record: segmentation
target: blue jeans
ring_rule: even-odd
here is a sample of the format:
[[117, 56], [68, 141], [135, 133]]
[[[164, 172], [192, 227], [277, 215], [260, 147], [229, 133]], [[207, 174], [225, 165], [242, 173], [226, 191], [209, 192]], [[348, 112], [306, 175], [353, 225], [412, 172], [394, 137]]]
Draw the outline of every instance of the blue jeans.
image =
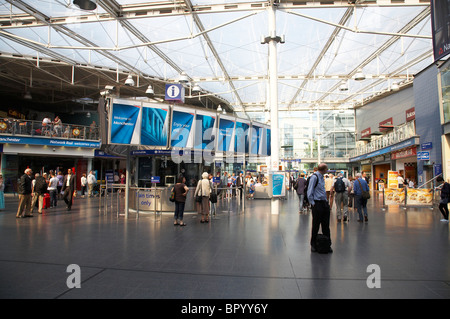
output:
[[304, 195], [303, 193], [301, 194], [297, 194], [299, 199], [299, 212], [301, 212], [303, 208]]
[[57, 205], [57, 190], [51, 190], [49, 191], [50, 197], [50, 206], [52, 207], [56, 207]]
[[184, 209], [185, 207], [185, 202], [181, 202], [175, 201], [175, 210], [174, 217], [175, 221], [177, 219], [181, 221], [183, 220]]
[[367, 206], [366, 208], [367, 203], [367, 199], [363, 199], [362, 196], [363, 195], [355, 195], [355, 201], [357, 209], [359, 216], [359, 220], [363, 221], [363, 210], [364, 212], [364, 216], [367, 216]]

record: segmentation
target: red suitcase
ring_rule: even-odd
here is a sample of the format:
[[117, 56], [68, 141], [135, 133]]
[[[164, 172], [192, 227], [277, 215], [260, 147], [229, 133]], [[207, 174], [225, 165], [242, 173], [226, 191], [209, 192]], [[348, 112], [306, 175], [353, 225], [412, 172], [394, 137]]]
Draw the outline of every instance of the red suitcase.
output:
[[45, 195], [44, 193], [43, 208], [43, 209], [47, 209], [50, 208], [50, 196], [47, 192]]

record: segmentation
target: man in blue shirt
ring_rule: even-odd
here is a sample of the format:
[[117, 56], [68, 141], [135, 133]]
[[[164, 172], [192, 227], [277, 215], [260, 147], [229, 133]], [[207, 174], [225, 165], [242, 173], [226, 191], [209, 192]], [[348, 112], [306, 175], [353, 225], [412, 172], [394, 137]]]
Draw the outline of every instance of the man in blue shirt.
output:
[[364, 220], [368, 223], [367, 206], [366, 208], [367, 203], [367, 199], [362, 198], [362, 191], [369, 191], [369, 187], [366, 181], [361, 173], [357, 173], [356, 175], [356, 179], [353, 184], [354, 193], [355, 197], [355, 202], [359, 216], [358, 222], [363, 222], [363, 210], [364, 212]]
[[[322, 227], [322, 233], [331, 240], [329, 224], [330, 216], [330, 206], [327, 200], [325, 188], [324, 174], [328, 171], [328, 167], [324, 162], [318, 166], [318, 171], [311, 176], [308, 184], [307, 197], [312, 209], [312, 220], [311, 249], [312, 252], [316, 252], [316, 239], [320, 226]], [[332, 252], [331, 246], [329, 252]]]

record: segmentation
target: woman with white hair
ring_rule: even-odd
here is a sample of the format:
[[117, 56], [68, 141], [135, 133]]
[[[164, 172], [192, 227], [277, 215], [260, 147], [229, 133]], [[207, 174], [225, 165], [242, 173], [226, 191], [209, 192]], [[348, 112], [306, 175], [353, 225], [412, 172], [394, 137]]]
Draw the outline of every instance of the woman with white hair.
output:
[[[207, 172], [202, 173], [202, 179], [198, 183], [194, 194], [197, 204], [197, 210], [200, 215], [201, 213], [201, 223], [209, 222], [209, 198], [211, 191], [211, 187]], [[197, 200], [197, 199], [201, 197], [201, 200]]]

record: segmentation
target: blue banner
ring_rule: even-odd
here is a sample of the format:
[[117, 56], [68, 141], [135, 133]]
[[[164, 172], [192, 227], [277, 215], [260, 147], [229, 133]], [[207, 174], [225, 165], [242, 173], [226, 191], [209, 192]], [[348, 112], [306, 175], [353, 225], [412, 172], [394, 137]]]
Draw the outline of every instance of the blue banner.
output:
[[267, 156], [271, 156], [271, 130], [270, 128], [266, 128], [266, 154]]
[[156, 146], [167, 146], [168, 142], [168, 109], [148, 107], [143, 107], [142, 110], [141, 140], [141, 145]]
[[224, 152], [226, 151], [230, 151], [230, 147], [232, 140], [234, 127], [235, 123], [234, 121], [229, 119], [221, 118], [219, 122], [218, 139], [217, 150], [220, 151]]
[[284, 174], [273, 174], [272, 179], [272, 196], [283, 196], [285, 195], [284, 182]]
[[194, 148], [199, 149], [206, 150], [204, 149], [213, 150], [214, 146], [213, 138], [215, 122], [216, 118], [210, 115], [196, 113], [196, 117], [195, 134]]
[[261, 152], [260, 146], [262, 134], [263, 134], [263, 128], [259, 126], [255, 125], [252, 125], [251, 134], [251, 154], [259, 155]]
[[110, 143], [117, 144], [139, 144], [137, 136], [137, 127], [140, 110], [140, 106], [136, 105], [118, 104], [113, 104], [111, 120]]
[[235, 132], [234, 151], [238, 153], [248, 153], [249, 151], [249, 141], [250, 125], [246, 123], [237, 121], [236, 124]]
[[192, 141], [191, 135], [194, 118], [194, 114], [192, 113], [183, 112], [174, 110], [172, 114], [172, 118], [171, 141], [171, 146], [176, 147], [192, 147]]
[[54, 138], [34, 137], [29, 137], [7, 136], [0, 136], [0, 143], [20, 144], [38, 145], [57, 146], [74, 147], [97, 148], [101, 146], [101, 142], [96, 142], [80, 140], [74, 140]]

